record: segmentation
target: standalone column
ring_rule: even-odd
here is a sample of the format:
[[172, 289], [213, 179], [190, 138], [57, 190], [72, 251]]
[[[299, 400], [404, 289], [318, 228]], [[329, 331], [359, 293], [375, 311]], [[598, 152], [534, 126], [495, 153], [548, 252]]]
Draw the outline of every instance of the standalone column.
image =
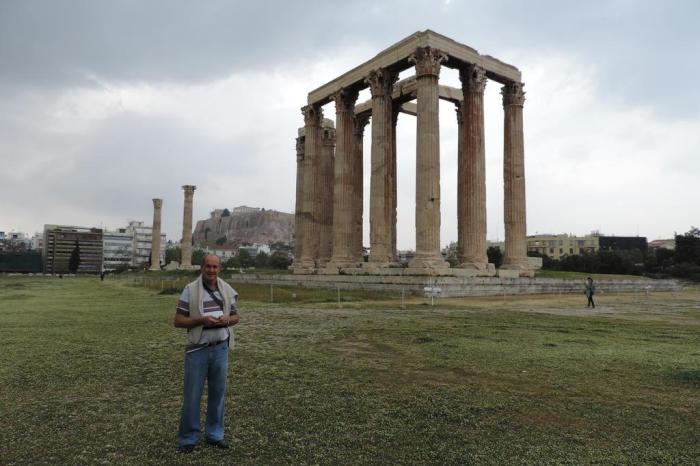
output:
[[192, 242], [192, 226], [193, 204], [193, 196], [196, 186], [190, 185], [183, 185], [184, 195], [183, 227], [181, 246], [181, 268], [191, 268]]
[[393, 150], [392, 141], [392, 104], [391, 93], [393, 84], [397, 78], [396, 74], [385, 69], [379, 69], [371, 72], [366, 80], [370, 87], [372, 98], [372, 136], [371, 159], [370, 200], [370, 252], [369, 261], [379, 265], [388, 265], [393, 259], [393, 254], [391, 250], [392, 239], [390, 226], [392, 221], [392, 186], [391, 175]]
[[296, 187], [295, 210], [295, 229], [294, 252], [294, 260], [296, 261], [301, 255], [302, 240], [301, 221], [301, 215], [303, 198], [303, 169], [305, 136], [303, 134], [303, 127], [299, 131], [299, 135], [296, 140]]
[[526, 216], [525, 193], [524, 162], [523, 110], [524, 98], [523, 84], [511, 82], [502, 88], [504, 112], [504, 212], [505, 234], [505, 252], [502, 268], [520, 270], [522, 274], [528, 274], [528, 270], [526, 250]]
[[363, 193], [364, 185], [363, 181], [364, 177], [363, 150], [365, 128], [369, 122], [369, 114], [355, 116], [353, 124], [354, 152], [352, 163], [354, 176], [353, 187], [353, 226], [352, 257], [355, 262], [362, 263], [364, 260], [363, 235], [363, 220], [364, 198]]
[[408, 59], [416, 64], [417, 94], [417, 135], [416, 176], [416, 251], [414, 259], [409, 264], [410, 268], [431, 270], [448, 268], [449, 264], [443, 260], [440, 250], [440, 152], [439, 129], [439, 97], [438, 80], [441, 64], [448, 57], [440, 51], [429, 47], [420, 48]]
[[486, 198], [485, 151], [483, 96], [486, 83], [485, 69], [477, 66], [469, 66], [459, 70], [464, 99], [461, 108], [462, 123], [459, 128], [458, 173], [458, 260], [460, 267], [478, 270], [488, 270], [488, 262], [486, 251]]
[[294, 269], [295, 273], [312, 273], [315, 268], [315, 262], [318, 256], [320, 234], [319, 223], [319, 203], [317, 197], [318, 190], [319, 166], [318, 160], [321, 152], [321, 133], [322, 109], [314, 105], [302, 107], [305, 123], [304, 132], [305, 136], [303, 174], [303, 189], [301, 215], [301, 227], [302, 237], [301, 256], [295, 260]]
[[155, 271], [160, 270], [160, 257], [161, 235], [161, 219], [162, 199], [152, 199], [154, 208], [153, 215], [152, 234], [151, 257], [151, 265], [150, 269]]
[[336, 138], [336, 132], [330, 120], [324, 120], [329, 124], [324, 124], [322, 132], [322, 147], [319, 170], [320, 177], [318, 186], [319, 214], [320, 229], [319, 234], [319, 251], [317, 263], [318, 268], [324, 267], [329, 261], [331, 257], [333, 244], [334, 178], [334, 158]]
[[329, 268], [339, 269], [345, 267], [355, 267], [359, 266], [353, 253], [354, 221], [355, 195], [354, 191], [356, 180], [355, 170], [357, 166], [354, 162], [355, 155], [354, 122], [354, 108], [358, 95], [358, 91], [342, 89], [336, 93], [334, 97], [336, 110], [336, 142], [333, 202], [333, 253]]

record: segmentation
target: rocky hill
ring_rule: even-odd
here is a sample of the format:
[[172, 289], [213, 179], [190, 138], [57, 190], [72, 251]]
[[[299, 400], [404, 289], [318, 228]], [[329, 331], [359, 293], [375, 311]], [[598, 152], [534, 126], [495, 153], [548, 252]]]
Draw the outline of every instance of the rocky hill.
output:
[[213, 248], [220, 247], [236, 247], [246, 244], [269, 244], [277, 242], [288, 244], [292, 243], [294, 231], [294, 215], [287, 213], [271, 210], [260, 209], [241, 206], [231, 210], [225, 209], [218, 209], [213, 211], [209, 219], [197, 221], [193, 237], [194, 244], [200, 247], [208, 246]]

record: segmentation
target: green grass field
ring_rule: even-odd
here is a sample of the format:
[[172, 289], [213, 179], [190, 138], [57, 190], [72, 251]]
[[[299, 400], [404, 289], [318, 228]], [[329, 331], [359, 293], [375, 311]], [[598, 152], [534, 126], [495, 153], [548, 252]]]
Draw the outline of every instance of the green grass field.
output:
[[587, 311], [583, 295], [482, 298], [440, 300], [433, 308], [421, 297], [408, 297], [403, 308], [395, 296], [347, 294], [338, 307], [334, 292], [277, 291], [296, 298], [296, 303], [267, 303], [268, 287], [241, 287], [241, 323], [236, 330], [238, 346], [232, 356], [227, 407], [227, 438], [233, 447], [226, 452], [202, 445], [189, 456], [178, 455], [175, 441], [181, 398], [183, 366], [183, 334], [171, 325], [177, 294], [162, 293], [156, 284], [145, 286], [126, 279], [0, 277], [0, 332], [4, 359], [0, 369], [0, 464], [367, 464], [697, 464], [700, 460], [700, 289], [644, 295], [599, 295], [597, 309]]

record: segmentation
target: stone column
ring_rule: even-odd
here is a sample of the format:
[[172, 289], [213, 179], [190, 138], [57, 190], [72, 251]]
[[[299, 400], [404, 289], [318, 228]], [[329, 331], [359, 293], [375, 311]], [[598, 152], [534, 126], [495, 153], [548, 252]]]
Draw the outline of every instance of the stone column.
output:
[[487, 78], [484, 68], [470, 65], [460, 69], [460, 77], [464, 99], [461, 108], [461, 118], [462, 122], [459, 126], [458, 179], [458, 257], [459, 267], [477, 270], [488, 270], [488, 259], [486, 253], [486, 198], [485, 151], [483, 96]]
[[505, 248], [503, 269], [519, 270], [521, 275], [529, 275], [527, 258], [526, 233], [526, 215], [525, 192], [524, 163], [523, 108], [525, 98], [522, 83], [510, 82], [502, 88], [504, 112], [504, 202]]
[[322, 131], [322, 145], [321, 156], [319, 162], [319, 182], [318, 186], [319, 216], [319, 252], [317, 262], [317, 267], [322, 268], [329, 262], [332, 254], [333, 241], [334, 183], [334, 160], [335, 154], [336, 132], [332, 122], [325, 119]]
[[354, 177], [353, 186], [353, 226], [352, 257], [355, 262], [362, 263], [364, 259], [363, 238], [363, 211], [364, 207], [363, 186], [364, 169], [363, 160], [363, 152], [364, 132], [365, 128], [369, 122], [369, 114], [356, 116], [353, 123], [354, 155], [352, 160]]
[[391, 238], [391, 247], [392, 261], [398, 263], [397, 242], [397, 184], [398, 180], [397, 175], [397, 151], [396, 132], [397, 122], [401, 104], [397, 103], [392, 105], [392, 132], [391, 136], [392, 140], [392, 150], [390, 174], [392, 198], [391, 199], [391, 220], [390, 224]]
[[440, 51], [429, 47], [418, 48], [409, 59], [416, 67], [417, 95], [417, 135], [416, 176], [416, 253], [408, 267], [412, 269], [421, 269], [429, 272], [446, 269], [450, 266], [442, 257], [440, 250], [440, 151], [439, 128], [439, 94], [438, 81], [441, 64], [448, 57]]
[[193, 194], [197, 186], [189, 185], [182, 186], [184, 193], [183, 226], [183, 230], [181, 244], [181, 268], [191, 268], [192, 242], [192, 227], [193, 205]]
[[391, 95], [393, 84], [397, 78], [397, 74], [384, 69], [372, 70], [366, 80], [370, 87], [372, 98], [372, 138], [371, 161], [370, 197], [370, 252], [369, 261], [379, 265], [388, 265], [393, 259], [391, 248], [392, 238], [391, 233], [392, 211], [392, 182], [391, 178], [392, 160], [392, 129], [392, 100]]
[[319, 162], [321, 147], [321, 134], [322, 109], [316, 105], [309, 105], [301, 108], [305, 123], [304, 131], [305, 137], [303, 171], [303, 189], [301, 213], [301, 225], [302, 237], [301, 256], [295, 260], [294, 267], [295, 273], [313, 273], [316, 266], [315, 262], [318, 256], [320, 235], [319, 210], [320, 204], [317, 197], [318, 192]]
[[301, 230], [301, 216], [303, 197], [303, 173], [304, 151], [305, 137], [303, 134], [303, 127], [299, 131], [299, 135], [296, 140], [296, 188], [295, 211], [295, 231], [294, 254], [294, 260], [296, 261], [301, 255], [302, 240], [303, 234]]
[[354, 162], [356, 149], [354, 135], [354, 108], [358, 95], [358, 90], [341, 89], [334, 96], [336, 111], [336, 142], [333, 202], [333, 253], [329, 268], [338, 269], [346, 267], [355, 267], [359, 265], [354, 257], [353, 251], [355, 194], [354, 190], [357, 176], [354, 170], [358, 167]]
[[161, 217], [162, 199], [152, 199], [154, 208], [153, 215], [152, 234], [151, 257], [151, 265], [150, 270], [156, 271], [160, 270], [161, 223]]

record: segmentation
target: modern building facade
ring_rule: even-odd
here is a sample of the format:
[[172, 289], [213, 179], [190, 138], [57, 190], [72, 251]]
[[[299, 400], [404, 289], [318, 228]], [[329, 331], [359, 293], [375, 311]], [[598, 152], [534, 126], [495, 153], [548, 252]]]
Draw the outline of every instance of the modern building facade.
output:
[[629, 237], [625, 236], [606, 236], [602, 235], [598, 237], [599, 243], [599, 247], [601, 251], [630, 250], [638, 250], [645, 252], [648, 246], [646, 237], [632, 236]]
[[528, 252], [537, 252], [554, 259], [559, 259], [566, 255], [579, 255], [589, 253], [593, 253], [599, 250], [598, 236], [588, 235], [582, 237], [565, 234], [542, 234], [542, 235], [527, 236], [527, 248]]
[[[75, 272], [80, 273], [98, 273], [102, 270], [103, 256], [103, 229], [76, 226], [54, 225], [44, 225], [42, 260], [44, 273], [51, 274], [63, 274]], [[77, 264], [77, 270], [72, 270], [71, 263]]]
[[133, 233], [124, 228], [121, 228], [114, 231], [103, 231], [103, 266], [105, 271], [123, 270], [128, 268], [132, 265], [133, 253]]
[[[144, 225], [143, 221], [131, 221], [125, 230], [132, 235], [132, 258], [131, 265], [134, 267], [140, 267], [150, 263], [151, 258], [152, 240], [152, 227]], [[161, 232], [160, 251], [160, 262], [164, 263], [165, 259], [166, 239], [166, 235]]]

